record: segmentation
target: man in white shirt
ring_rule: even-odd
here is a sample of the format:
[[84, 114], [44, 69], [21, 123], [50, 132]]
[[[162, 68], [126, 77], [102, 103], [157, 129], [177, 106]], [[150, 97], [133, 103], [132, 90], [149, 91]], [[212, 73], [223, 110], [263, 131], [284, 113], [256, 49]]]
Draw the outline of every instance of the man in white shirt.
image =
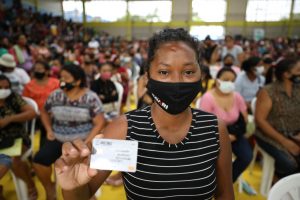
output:
[[242, 47], [238, 45], [234, 44], [234, 40], [232, 36], [229, 35], [225, 36], [225, 45], [222, 49], [222, 61], [226, 55], [231, 54], [234, 58], [234, 65], [239, 66], [240, 68], [242, 61], [243, 63], [244, 57], [244, 53]]
[[0, 74], [3, 74], [8, 77], [11, 82], [12, 86], [12, 90], [17, 93], [21, 95], [22, 95], [24, 87], [24, 85], [31, 81], [29, 76], [24, 69], [16, 67], [16, 63], [13, 56], [12, 55], [7, 53], [7, 54], [2, 55], [0, 58]]

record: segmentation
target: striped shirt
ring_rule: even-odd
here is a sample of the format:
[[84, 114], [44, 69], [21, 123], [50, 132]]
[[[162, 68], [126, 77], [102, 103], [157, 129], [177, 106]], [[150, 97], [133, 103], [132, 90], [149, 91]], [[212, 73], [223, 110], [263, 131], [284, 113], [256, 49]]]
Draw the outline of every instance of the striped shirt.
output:
[[132, 111], [126, 114], [128, 125], [127, 140], [135, 140], [139, 142], [137, 164], [137, 171], [134, 173], [123, 173], [124, 184], [126, 192], [127, 199], [141, 200], [152, 199], [197, 199], [201, 200], [212, 199], [216, 188], [216, 163], [220, 148], [219, 143], [219, 139], [217, 118], [213, 115], [199, 110], [192, 109], [193, 117], [189, 131], [184, 139], [177, 144], [170, 144], [161, 137], [158, 132], [151, 116], [151, 107], [148, 106], [143, 109]]

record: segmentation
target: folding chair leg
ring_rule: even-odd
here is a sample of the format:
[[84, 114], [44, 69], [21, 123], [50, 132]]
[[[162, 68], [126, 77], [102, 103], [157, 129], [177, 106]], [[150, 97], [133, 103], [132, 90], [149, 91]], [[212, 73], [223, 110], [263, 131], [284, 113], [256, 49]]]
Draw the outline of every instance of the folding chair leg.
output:
[[18, 200], [28, 200], [27, 186], [25, 182], [22, 180], [16, 177], [13, 173], [12, 171], [11, 173], [15, 187]]

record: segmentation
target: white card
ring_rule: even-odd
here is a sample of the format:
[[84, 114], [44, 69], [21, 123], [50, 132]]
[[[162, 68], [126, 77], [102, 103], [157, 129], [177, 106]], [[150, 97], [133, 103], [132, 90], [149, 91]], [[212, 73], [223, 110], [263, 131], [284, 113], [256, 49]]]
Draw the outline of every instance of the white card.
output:
[[137, 160], [138, 142], [136, 141], [121, 140], [107, 139], [93, 139], [92, 146], [92, 153], [90, 161], [90, 168], [98, 169], [103, 170], [110, 170], [126, 172], [136, 172]]

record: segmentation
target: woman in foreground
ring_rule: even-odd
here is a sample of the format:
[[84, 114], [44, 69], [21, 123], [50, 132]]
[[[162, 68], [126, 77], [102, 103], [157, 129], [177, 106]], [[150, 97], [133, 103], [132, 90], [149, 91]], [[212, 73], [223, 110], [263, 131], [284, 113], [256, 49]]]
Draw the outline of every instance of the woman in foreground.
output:
[[[125, 186], [127, 199], [151, 199], [155, 198], [174, 199], [203, 199], [230, 200], [234, 199], [231, 170], [231, 153], [230, 142], [224, 125], [218, 121], [214, 115], [202, 111], [191, 109], [189, 106], [200, 90], [201, 72], [199, 65], [198, 42], [183, 29], [165, 29], [151, 38], [149, 42], [148, 61], [147, 69], [149, 80], [147, 87], [149, 91], [155, 99], [155, 103], [142, 109], [129, 112], [112, 122], [103, 132], [104, 138], [127, 140], [135, 140], [139, 142], [137, 163], [137, 171], [133, 173], [122, 173]], [[63, 190], [64, 199], [90, 199], [112, 171], [101, 171], [89, 168], [89, 161], [90, 151], [86, 143], [81, 140], [64, 143], [61, 157], [56, 161], [55, 168], [58, 182]]]

